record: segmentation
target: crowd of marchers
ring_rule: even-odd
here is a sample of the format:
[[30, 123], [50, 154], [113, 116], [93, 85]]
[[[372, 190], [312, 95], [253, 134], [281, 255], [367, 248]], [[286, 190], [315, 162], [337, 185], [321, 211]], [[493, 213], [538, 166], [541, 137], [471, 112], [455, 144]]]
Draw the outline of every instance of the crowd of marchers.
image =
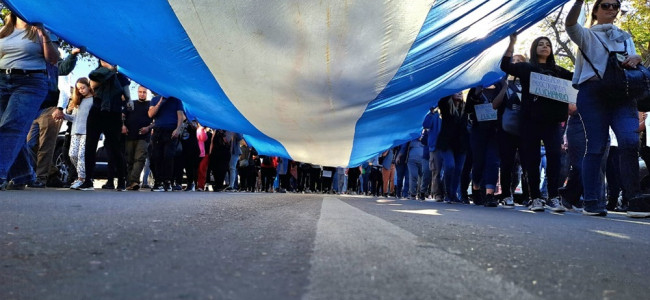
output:
[[[638, 111], [637, 103], [628, 94], [611, 92], [612, 84], [606, 77], [612, 56], [620, 67], [631, 69], [642, 63], [630, 34], [613, 25], [622, 7], [619, 0], [597, 0], [592, 9], [590, 27], [577, 23], [583, 1], [576, 1], [565, 22], [567, 35], [580, 49], [573, 73], [557, 65], [551, 40], [545, 36], [535, 39], [526, 55], [512, 53], [518, 37], [512, 35], [500, 66], [507, 75], [494, 83], [461, 91], [434, 101], [423, 119], [421, 136], [384, 151], [361, 165], [344, 167], [322, 166], [259, 154], [241, 134], [202, 126], [199, 120], [187, 119], [181, 99], [160, 96], [143, 86], [138, 87], [138, 99], [130, 99], [129, 86], [131, 82], [110, 63], [100, 60], [97, 68], [75, 82], [69, 100], [58, 91], [57, 77], [71, 73], [81, 50], [75, 49], [64, 59], [60, 59], [56, 37], [10, 13], [0, 34], [0, 190], [53, 187], [66, 187], [77, 190], [95, 190], [98, 142], [102, 139], [108, 158], [108, 180], [102, 189], [168, 191], [227, 191], [361, 194], [406, 199], [512, 208], [518, 203], [535, 212], [576, 210], [590, 216], [605, 216], [609, 210], [626, 211], [629, 217], [650, 217], [650, 198], [643, 195], [647, 180], [639, 178], [639, 154], [646, 162], [650, 155], [646, 134], [646, 114]], [[554, 100], [530, 91], [538, 74], [571, 81], [578, 91], [576, 103]], [[57, 136], [63, 122], [68, 124], [68, 141], [64, 156], [74, 166], [73, 175], [63, 183], [52, 163]]]

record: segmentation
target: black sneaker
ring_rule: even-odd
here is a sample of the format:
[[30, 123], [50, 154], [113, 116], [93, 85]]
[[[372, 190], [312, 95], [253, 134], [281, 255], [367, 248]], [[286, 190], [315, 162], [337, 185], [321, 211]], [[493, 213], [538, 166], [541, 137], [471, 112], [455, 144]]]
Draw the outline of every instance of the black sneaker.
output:
[[163, 188], [165, 192], [169, 191], [173, 191], [171, 184], [172, 183], [164, 183], [163, 186]]
[[482, 194], [481, 190], [472, 190], [472, 194], [470, 196], [472, 200], [472, 202], [476, 205], [484, 205], [485, 201], [484, 197]]
[[162, 186], [158, 185], [153, 185], [155, 186], [151, 188], [152, 193], [153, 192], [161, 192], [165, 191]]
[[498, 202], [496, 198], [493, 194], [487, 194], [485, 197], [484, 206], [487, 207], [498, 207]]
[[36, 180], [27, 186], [29, 187], [32, 188], [44, 188], [47, 186], [43, 182], [37, 179], [38, 180]]
[[111, 182], [112, 183], [107, 183], [103, 185], [102, 185], [101, 189], [110, 190], [116, 189], [115, 188], [115, 187], [113, 183]]
[[643, 218], [650, 217], [650, 198], [646, 195], [643, 195], [632, 198], [629, 202], [629, 206], [627, 212], [627, 217], [638, 218]]
[[48, 178], [47, 183], [46, 181], [46, 186], [49, 187], [57, 188], [61, 188], [65, 186], [65, 183], [63, 182], [57, 177], [51, 176], [53, 177]]
[[86, 181], [80, 186], [79, 186], [78, 190], [87, 191], [92, 191], [94, 190], [94, 186], [92, 181]]
[[117, 191], [126, 191], [126, 186], [124, 182], [120, 182], [117, 187], [116, 190]]
[[24, 190], [25, 188], [25, 184], [17, 184], [12, 180], [13, 181], [9, 181], [6, 185], [6, 190]]

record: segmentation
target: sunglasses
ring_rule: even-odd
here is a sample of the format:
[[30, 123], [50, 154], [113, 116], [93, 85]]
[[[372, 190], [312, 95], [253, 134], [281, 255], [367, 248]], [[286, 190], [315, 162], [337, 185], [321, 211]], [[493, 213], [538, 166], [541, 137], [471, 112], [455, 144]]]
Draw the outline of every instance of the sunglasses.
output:
[[621, 6], [620, 4], [616, 3], [600, 3], [600, 8], [604, 10], [610, 10], [610, 8], [614, 10], [619, 10]]

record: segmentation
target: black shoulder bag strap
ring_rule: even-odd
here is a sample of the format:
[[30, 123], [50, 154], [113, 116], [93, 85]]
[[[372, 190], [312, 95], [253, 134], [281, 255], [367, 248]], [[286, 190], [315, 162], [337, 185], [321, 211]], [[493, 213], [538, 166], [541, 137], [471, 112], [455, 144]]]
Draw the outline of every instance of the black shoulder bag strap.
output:
[[[599, 74], [597, 69], [594, 66], [582, 49], [582, 48], [578, 47], [582, 55], [592, 68], [596, 74], [597, 77], [601, 80], [604, 78]], [[611, 52], [604, 42], [603, 42], [599, 36], [594, 33], [594, 35], [603, 46], [609, 55]], [[627, 41], [624, 41], [624, 52], [627, 53]]]

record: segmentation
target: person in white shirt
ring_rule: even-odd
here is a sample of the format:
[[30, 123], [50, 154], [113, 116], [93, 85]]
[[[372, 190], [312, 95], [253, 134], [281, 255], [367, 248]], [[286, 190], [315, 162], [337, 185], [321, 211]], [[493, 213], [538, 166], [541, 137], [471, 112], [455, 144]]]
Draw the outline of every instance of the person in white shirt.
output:
[[618, 28], [613, 24], [620, 11], [621, 4], [619, 0], [596, 0], [592, 10], [592, 25], [589, 29], [577, 23], [583, 4], [583, 0], [577, 0], [567, 16], [566, 23], [566, 31], [573, 42], [577, 44], [581, 51], [577, 57], [573, 81], [579, 88], [577, 103], [578, 112], [582, 118], [587, 138], [587, 148], [583, 162], [584, 208], [583, 213], [587, 215], [606, 216], [606, 200], [601, 194], [604, 181], [600, 171], [600, 164], [608, 145], [609, 127], [613, 129], [619, 144], [620, 169], [626, 173], [621, 178], [621, 183], [626, 196], [630, 200], [628, 217], [650, 217], [650, 201], [640, 195], [638, 155], [639, 138], [638, 131], [639, 122], [636, 103], [621, 93], [610, 93], [611, 88], [604, 89], [610, 82], [603, 80], [610, 54], [618, 56], [622, 68], [635, 68], [641, 61], [641, 57], [636, 55], [634, 43], [630, 34]]

